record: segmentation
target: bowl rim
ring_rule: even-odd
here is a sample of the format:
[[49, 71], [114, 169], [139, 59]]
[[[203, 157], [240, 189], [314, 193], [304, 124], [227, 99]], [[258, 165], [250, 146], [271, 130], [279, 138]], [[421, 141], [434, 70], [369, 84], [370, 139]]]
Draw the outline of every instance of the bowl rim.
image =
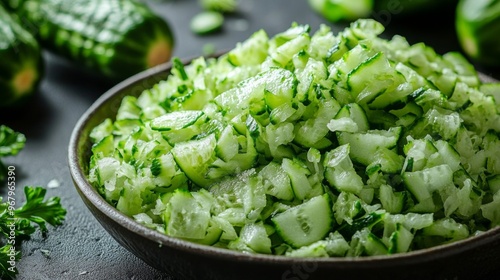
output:
[[[248, 262], [264, 264], [274, 264], [289, 265], [298, 263], [305, 264], [312, 264], [326, 267], [331, 266], [338, 266], [343, 268], [356, 267], [374, 267], [395, 266], [396, 262], [402, 265], [423, 263], [445, 258], [472, 250], [478, 246], [484, 246], [492, 242], [500, 240], [500, 226], [462, 240], [432, 247], [408, 252], [389, 255], [354, 257], [296, 257], [261, 254], [250, 254], [232, 250], [199, 244], [173, 237], [167, 235], [143, 225], [118, 210], [107, 202], [88, 181], [83, 168], [79, 163], [78, 146], [84, 128], [94, 115], [96, 110], [104, 103], [111, 100], [125, 89], [146, 79], [161, 74], [169, 74], [173, 65], [171, 61], [133, 75], [112, 87], [100, 96], [83, 114], [77, 122], [71, 134], [68, 147], [68, 162], [71, 176], [80, 196], [88, 201], [99, 211], [118, 224], [130, 231], [162, 246], [174, 248], [192, 254], [240, 262]], [[478, 71], [480, 78], [485, 81], [496, 81], [496, 80]], [[192, 57], [181, 60], [185, 65], [198, 57]]]

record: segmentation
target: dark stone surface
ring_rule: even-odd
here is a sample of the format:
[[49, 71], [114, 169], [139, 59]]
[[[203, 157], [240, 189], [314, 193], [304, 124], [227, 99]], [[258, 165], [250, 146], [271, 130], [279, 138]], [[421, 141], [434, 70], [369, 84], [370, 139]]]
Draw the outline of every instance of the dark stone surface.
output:
[[[22, 245], [22, 259], [17, 265], [20, 272], [18, 279], [135, 279], [172, 279], [150, 267], [121, 246], [105, 231], [91, 214], [80, 198], [72, 183], [67, 164], [67, 148], [70, 135], [77, 120], [94, 101], [113, 84], [98, 77], [92, 76], [52, 54], [47, 53], [46, 76], [35, 99], [20, 110], [0, 112], [0, 122], [26, 134], [28, 140], [25, 148], [18, 156], [3, 159], [5, 164], [15, 166], [16, 170], [17, 195], [16, 199], [19, 204], [23, 198], [22, 187], [26, 185], [46, 186], [53, 178], [61, 184], [58, 188], [48, 188], [48, 195], [60, 196], [62, 203], [68, 210], [66, 222], [58, 228], [51, 228], [46, 238], [38, 233]], [[237, 42], [245, 39], [258, 29], [264, 28], [270, 36], [288, 28], [293, 21], [310, 25], [313, 32], [325, 21], [309, 9], [306, 0], [241, 0], [238, 14], [228, 18], [222, 32], [202, 37], [194, 36], [189, 29], [189, 19], [201, 10], [197, 0], [157, 1], [147, 2], [171, 23], [176, 39], [175, 56], [187, 58], [201, 55], [204, 45], [212, 44], [217, 51], [231, 49]], [[459, 50], [453, 27], [453, 16], [440, 13], [434, 13], [427, 16], [400, 18], [393, 14], [383, 20], [387, 28], [385, 35], [402, 34], [412, 43], [423, 41], [440, 53]], [[345, 24], [331, 24], [336, 32], [344, 28]], [[500, 71], [486, 70], [486, 74], [499, 77]], [[0, 195], [6, 195], [2, 188]], [[493, 273], [488, 279], [495, 278]]]

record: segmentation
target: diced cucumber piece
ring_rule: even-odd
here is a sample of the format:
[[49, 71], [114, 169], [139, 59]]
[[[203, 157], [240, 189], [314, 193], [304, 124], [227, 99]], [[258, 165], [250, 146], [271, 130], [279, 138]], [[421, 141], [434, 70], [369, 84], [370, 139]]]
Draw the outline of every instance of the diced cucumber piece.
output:
[[265, 226], [262, 222], [251, 224], [247, 224], [241, 229], [240, 234], [240, 238], [242, 242], [243, 242], [254, 251], [258, 253], [263, 253], [267, 254], [271, 253], [271, 240], [268, 236]]
[[292, 123], [285, 122], [275, 125], [269, 124], [271, 125], [266, 126], [266, 134], [269, 147], [271, 154], [275, 158], [280, 158], [280, 153], [278, 149], [283, 145], [286, 145], [293, 141], [294, 137], [294, 127]]
[[398, 119], [395, 124], [400, 126], [407, 127], [411, 126], [412, 123], [417, 119], [421, 117], [423, 113], [423, 109], [415, 103], [413, 102], [407, 102], [403, 108], [390, 110], [389, 113], [395, 115]]
[[325, 148], [323, 147], [319, 147], [318, 143], [325, 138], [329, 131], [327, 125], [334, 117], [340, 109], [340, 105], [334, 99], [326, 101], [319, 104], [318, 110], [314, 117], [304, 122], [298, 123], [295, 129], [295, 134], [294, 141], [300, 145], [306, 147]]
[[286, 66], [292, 59], [295, 54], [302, 50], [307, 48], [310, 43], [310, 37], [308, 33], [301, 33], [296, 37], [279, 46], [275, 51], [271, 53], [269, 57], [275, 62], [282, 66]]
[[492, 96], [494, 99], [497, 106], [500, 106], [500, 83], [486, 83], [480, 85], [480, 91], [487, 95]]
[[397, 74], [394, 69], [390, 67], [390, 62], [382, 52], [378, 52], [366, 60], [348, 73], [347, 80], [347, 88], [350, 90], [353, 97], [359, 103], [366, 104], [373, 100], [377, 96], [395, 83], [395, 77]]
[[118, 109], [117, 115], [116, 116], [116, 120], [138, 119], [140, 118], [140, 116], [141, 108], [136, 104], [137, 100], [137, 98], [132, 96], [125, 96], [122, 100], [121, 105]]
[[232, 88], [214, 98], [215, 103], [220, 107], [226, 117], [231, 118], [243, 112], [249, 108], [251, 102], [260, 100], [264, 100], [264, 92], [266, 92], [265, 97], [266, 104], [272, 108], [275, 108], [284, 103], [290, 102], [293, 95], [294, 88], [296, 87], [296, 81], [293, 73], [287, 70], [279, 68], [272, 68], [239, 83], [237, 87]]
[[359, 104], [355, 103], [351, 103], [342, 107], [339, 111], [335, 117], [335, 119], [348, 118], [352, 119], [355, 122], [357, 126], [357, 131], [351, 131], [354, 132], [366, 132], [369, 128], [369, 124], [364, 110]]
[[227, 53], [229, 62], [235, 66], [248, 65], [260, 65], [265, 59], [267, 55], [268, 43], [269, 39], [267, 33], [261, 29], [252, 34], [248, 39], [243, 42], [237, 43], [236, 47]]
[[197, 243], [207, 245], [214, 245], [215, 243], [219, 241], [223, 233], [223, 231], [218, 224], [215, 223], [211, 220], [206, 232], [205, 237], [201, 238], [202, 239], [184, 238], [184, 239]]
[[427, 163], [430, 161], [432, 162], [432, 159], [439, 155], [438, 150], [435, 146], [432, 140], [428, 138], [422, 139], [412, 139], [405, 145], [403, 149], [406, 156], [404, 167], [404, 171], [416, 171], [421, 170], [427, 167], [432, 167], [432, 164]]
[[392, 213], [398, 213], [402, 212], [404, 206], [405, 198], [405, 193], [403, 192], [394, 192], [391, 186], [385, 184], [380, 186], [379, 192], [379, 196], [381, 203], [383, 207], [387, 212]]
[[415, 90], [411, 84], [407, 82], [399, 84], [398, 78], [403, 79], [395, 74], [394, 78], [396, 81], [397, 86], [394, 86], [387, 89], [382, 93], [374, 98], [367, 106], [371, 109], [383, 109], [397, 103], [402, 103], [406, 102], [407, 97], [415, 91]]
[[111, 134], [112, 134], [113, 130], [114, 129], [112, 120], [108, 118], [105, 119], [105, 120], [93, 128], [89, 136], [93, 143], [97, 143], [98, 142], [103, 138]]
[[414, 235], [407, 229], [401, 224], [397, 223], [399, 224], [396, 224], [396, 229], [390, 237], [389, 240], [389, 244], [390, 244], [388, 252], [391, 254], [398, 253], [403, 253], [408, 251], [413, 240]]
[[281, 165], [275, 162], [271, 162], [263, 168], [258, 174], [264, 179], [264, 184], [268, 185], [265, 192], [280, 199], [287, 200], [292, 200], [294, 197], [294, 193], [292, 189], [291, 181], [289, 176], [281, 166]]
[[220, 228], [222, 232], [220, 236], [219, 235], [219, 240], [224, 242], [229, 241], [235, 240], [239, 237], [238, 236], [235, 229], [231, 223], [226, 219], [216, 216], [212, 216], [211, 221], [213, 224]]
[[467, 226], [463, 224], [459, 223], [454, 220], [450, 218], [442, 218], [444, 219], [437, 220], [431, 225], [422, 229], [422, 234], [425, 236], [437, 236], [445, 238], [448, 242], [461, 240], [469, 236], [469, 230]]
[[210, 211], [201, 205], [193, 196], [189, 191], [177, 189], [169, 201], [168, 216], [168, 220], [165, 221], [166, 225], [166, 233], [174, 237], [194, 239], [203, 239], [207, 236], [207, 231], [210, 221]]
[[357, 173], [349, 156], [350, 152], [350, 144], [345, 144], [338, 147], [333, 150], [326, 153], [324, 161], [325, 171], [325, 177], [331, 185], [341, 191], [347, 191], [358, 194], [364, 186], [364, 184], [361, 178]]
[[208, 187], [212, 181], [206, 178], [206, 174], [210, 165], [215, 159], [216, 140], [214, 133], [204, 138], [197, 140], [193, 140], [176, 144], [171, 151], [174, 158], [179, 167], [185, 172], [186, 176], [196, 184], [202, 187]]
[[484, 142], [485, 150], [487, 157], [486, 169], [489, 173], [494, 174], [500, 174], [500, 158], [496, 155], [500, 155], [500, 137], [497, 135], [493, 133], [490, 132], [485, 135], [483, 142]]
[[371, 256], [380, 255], [385, 255], [388, 253], [388, 249], [384, 243], [377, 236], [370, 232], [364, 241], [364, 247], [367, 254], [367, 255]]
[[92, 146], [91, 150], [94, 155], [101, 157], [107, 156], [112, 154], [115, 148], [114, 145], [114, 139], [113, 135], [108, 135], [103, 137], [98, 141]]
[[292, 104], [285, 103], [281, 105], [272, 110], [269, 116], [269, 119], [271, 123], [276, 125], [277, 124], [284, 122], [295, 114], [297, 110], [293, 108]]
[[419, 202], [423, 202], [429, 199], [432, 199], [432, 193], [436, 191], [440, 191], [446, 187], [453, 184], [453, 173], [451, 169], [447, 164], [441, 165], [425, 169], [420, 171], [408, 172], [404, 172], [402, 176], [404, 182], [409, 191], [414, 195]]
[[161, 188], [166, 192], [171, 191], [184, 185], [187, 181], [185, 174], [180, 171], [171, 153], [167, 153], [153, 160], [150, 167], [151, 173], [154, 177], [153, 182]]
[[487, 181], [488, 185], [492, 194], [496, 194], [499, 190], [500, 192], [500, 174], [498, 175], [491, 176], [489, 179], [488, 177]]
[[482, 215], [491, 222], [491, 226], [495, 227], [500, 225], [500, 192], [498, 192], [493, 196], [493, 200], [491, 202], [484, 204], [480, 207], [482, 211]]
[[480, 190], [473, 186], [473, 182], [468, 178], [463, 181], [463, 186], [459, 189], [460, 188], [449, 187], [446, 189], [447, 197], [443, 198], [445, 214], [448, 218], [452, 213], [453, 214], [463, 219], [468, 219], [472, 217], [479, 212], [481, 204], [483, 194]]
[[358, 231], [365, 229], [371, 230], [375, 225], [383, 221], [385, 212], [381, 211], [377, 211], [369, 213], [364, 216], [354, 220], [352, 223], [353, 224], [345, 223], [337, 230], [342, 234], [346, 240], [350, 240]]
[[353, 133], [358, 132], [358, 126], [356, 122], [354, 122], [351, 118], [343, 117], [345, 118], [332, 119], [327, 125], [328, 129], [333, 132], [339, 131], [342, 132], [346, 132]]
[[[387, 130], [370, 130], [365, 133], [358, 133], [338, 132], [337, 137], [340, 145], [349, 144], [351, 148], [350, 151], [350, 155], [353, 160], [366, 166], [370, 165], [376, 161], [379, 162], [380, 158], [385, 160], [380, 162], [382, 165], [382, 171], [386, 172], [395, 173], [401, 170], [402, 166], [402, 160], [396, 153], [389, 150], [397, 146], [401, 133], [401, 127], [394, 127]], [[387, 158], [381, 158], [378, 156], [382, 155], [376, 153], [383, 150]], [[395, 162], [395, 167], [390, 166], [392, 162]], [[390, 155], [394, 153], [394, 157]]]
[[337, 223], [338, 224], [342, 224], [344, 221], [352, 225], [353, 220], [357, 217], [363, 213], [363, 203], [361, 199], [353, 193], [342, 191], [335, 202], [333, 206], [334, 213], [334, 217]]
[[225, 176], [240, 173], [251, 168], [256, 164], [257, 158], [257, 153], [254, 142], [252, 137], [250, 137], [250, 132], [248, 132], [246, 137], [241, 136], [242, 141], [238, 143], [239, 146], [244, 145], [246, 150], [242, 149], [241, 152], [233, 156], [228, 162], [218, 158], [213, 161], [210, 165], [206, 174], [206, 178], [211, 179], [219, 179]]
[[232, 126], [228, 125], [221, 133], [218, 140], [217, 139], [216, 152], [217, 156], [221, 158], [222, 160], [227, 161], [231, 160], [235, 156], [238, 154], [239, 146], [237, 136], [234, 134]]
[[307, 176], [311, 174], [310, 170], [307, 167], [302, 161], [297, 158], [292, 159], [284, 158], [282, 162], [281, 167], [290, 178], [291, 185], [294, 193], [295, 197], [301, 200], [308, 198], [311, 191], [312, 191], [312, 187], [309, 182]]
[[165, 131], [178, 130], [186, 128], [196, 123], [204, 114], [202, 111], [176, 111], [163, 115], [152, 120], [150, 125], [152, 129], [161, 131]]

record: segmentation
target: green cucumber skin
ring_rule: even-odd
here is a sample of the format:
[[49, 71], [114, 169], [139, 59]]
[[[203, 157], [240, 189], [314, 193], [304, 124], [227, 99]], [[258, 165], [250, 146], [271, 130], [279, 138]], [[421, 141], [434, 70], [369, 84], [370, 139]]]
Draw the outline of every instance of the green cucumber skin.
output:
[[456, 15], [455, 26], [458, 38], [464, 52], [474, 61], [482, 64], [486, 66], [490, 66], [497, 67], [500, 62], [500, 48], [497, 35], [500, 31], [500, 2], [492, 0], [486, 1], [460, 0], [456, 9]]
[[380, 13], [383, 11], [402, 16], [407, 15], [414, 15], [431, 12], [435, 10], [443, 9], [451, 7], [455, 7], [457, 0], [441, 0], [437, 1], [433, 0], [401, 0], [397, 1], [389, 0], [374, 0], [374, 12]]
[[162, 39], [173, 50], [174, 38], [168, 22], [158, 16], [143, 3], [135, 0], [74, 0], [70, 1], [60, 0], [6, 0], [11, 11], [22, 19], [30, 23], [32, 31], [44, 48], [90, 70], [104, 76], [119, 79], [123, 79], [151, 67], [147, 63], [147, 53], [151, 44]]
[[[32, 35], [10, 16], [8, 12], [0, 4], [0, 61], [3, 61], [0, 64], [0, 107], [15, 107], [21, 105], [26, 101], [35, 93], [44, 74], [44, 62], [41, 49], [38, 43]], [[27, 69], [31, 69], [35, 75], [29, 87], [24, 92], [19, 92], [12, 84], [14, 79], [19, 72]]]

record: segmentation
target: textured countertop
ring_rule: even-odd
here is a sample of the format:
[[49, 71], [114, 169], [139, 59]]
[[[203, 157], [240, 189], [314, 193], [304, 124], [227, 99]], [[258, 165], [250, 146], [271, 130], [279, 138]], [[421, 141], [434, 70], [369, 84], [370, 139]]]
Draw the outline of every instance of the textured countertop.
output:
[[[0, 122], [27, 135], [26, 148], [18, 156], [3, 159], [5, 164], [16, 167], [17, 200], [23, 199], [22, 186], [27, 185], [38, 185], [47, 187], [49, 196], [60, 196], [62, 205], [67, 208], [66, 220], [62, 226], [50, 229], [46, 238], [38, 233], [22, 244], [22, 259], [16, 264], [20, 272], [18, 279], [40, 280], [47, 279], [173, 279], [147, 265], [119, 245], [99, 224], [84, 205], [72, 183], [67, 163], [67, 146], [74, 125], [88, 107], [113, 84], [88, 74], [50, 53], [46, 53], [46, 74], [36, 98], [21, 111], [13, 112], [0, 112]], [[189, 20], [202, 9], [196, 0], [160, 1], [147, 1], [157, 12], [169, 21], [176, 37], [175, 56], [186, 58], [202, 55], [205, 44], [210, 44], [217, 50], [226, 50], [234, 47], [236, 43], [245, 39], [261, 27], [271, 36], [288, 28], [293, 21], [303, 24], [309, 24], [313, 32], [325, 21], [311, 10], [305, 0], [250, 0], [240, 1], [239, 13], [227, 18], [222, 32], [204, 37], [195, 36], [189, 29]], [[453, 28], [453, 18], [434, 14], [423, 18], [396, 20], [396, 15], [388, 12], [374, 15], [387, 27], [383, 36], [389, 37], [395, 34], [404, 35], [412, 44], [421, 41], [435, 48], [437, 52], [460, 51]], [[335, 32], [341, 30], [347, 25], [339, 24], [330, 24]], [[48, 188], [48, 183], [55, 179], [59, 184], [57, 188]], [[485, 72], [498, 78], [500, 72]], [[420, 21], [415, 27], [411, 27], [412, 20]], [[5, 190], [1, 190], [0, 195], [4, 195]]]

